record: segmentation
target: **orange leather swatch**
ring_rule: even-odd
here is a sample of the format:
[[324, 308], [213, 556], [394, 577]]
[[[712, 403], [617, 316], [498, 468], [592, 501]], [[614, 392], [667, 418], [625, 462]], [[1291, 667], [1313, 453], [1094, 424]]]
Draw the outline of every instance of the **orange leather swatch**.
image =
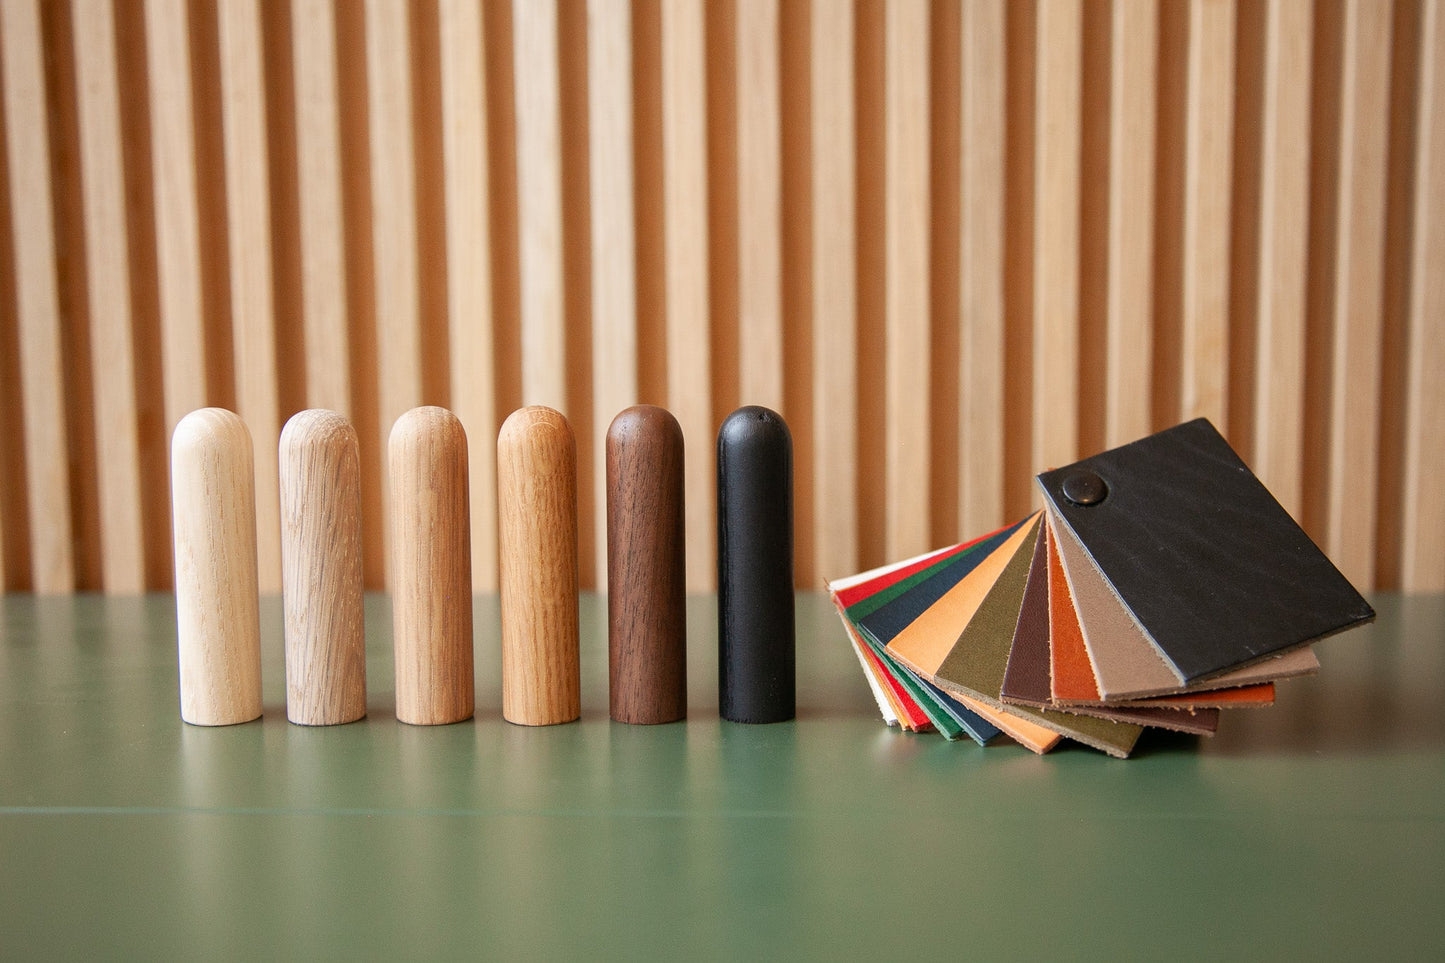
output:
[[1099, 691], [1065, 579], [1052, 524], [1046, 524], [1050, 639], [1051, 653], [1051, 693], [1054, 700], [1091, 702], [1099, 699]]

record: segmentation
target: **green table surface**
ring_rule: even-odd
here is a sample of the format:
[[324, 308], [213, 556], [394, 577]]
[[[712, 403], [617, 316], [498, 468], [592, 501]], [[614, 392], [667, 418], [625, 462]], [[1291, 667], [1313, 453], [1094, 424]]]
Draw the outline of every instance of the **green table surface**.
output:
[[1445, 958], [1445, 596], [1376, 596], [1377, 623], [1320, 644], [1321, 675], [1284, 684], [1276, 708], [1228, 713], [1213, 740], [1150, 733], [1127, 762], [1071, 745], [1040, 758], [1004, 740], [987, 748], [884, 728], [826, 596], [799, 595], [798, 721], [755, 728], [717, 720], [715, 600], [689, 600], [690, 720], [660, 727], [626, 727], [606, 717], [606, 601], [582, 599], [584, 717], [578, 724], [527, 730], [501, 721], [497, 600], [476, 599], [477, 718], [451, 727], [415, 728], [394, 721], [388, 600], [367, 598], [369, 718], [353, 725], [308, 729], [286, 723], [279, 601], [263, 600], [265, 717], [219, 730], [188, 727], [178, 717], [173, 598], [0, 598], [0, 957], [262, 958], [433, 956], [632, 958], [969, 958], [982, 953], [1096, 958]]

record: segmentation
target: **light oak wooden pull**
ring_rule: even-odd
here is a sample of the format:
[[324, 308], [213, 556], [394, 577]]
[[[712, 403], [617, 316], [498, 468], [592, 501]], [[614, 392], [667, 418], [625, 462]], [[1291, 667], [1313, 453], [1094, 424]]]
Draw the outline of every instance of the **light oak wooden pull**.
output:
[[677, 721], [686, 717], [686, 641], [683, 435], [676, 419], [663, 408], [645, 405], [626, 408], [612, 421], [606, 440], [610, 715], [615, 721], [638, 724], [656, 724]]
[[356, 431], [342, 414], [318, 409], [299, 412], [288, 421], [281, 435], [278, 454], [281, 510], [287, 718], [301, 725], [331, 725], [355, 721], [366, 715], [366, 682], [362, 571], [359, 449]]
[[193, 411], [179, 421], [172, 438], [172, 488], [181, 716], [193, 725], [228, 725], [254, 720], [262, 714], [255, 487], [251, 439], [244, 423], [237, 414], [217, 407]]
[[503, 718], [524, 725], [549, 725], [573, 721], [580, 717], [576, 450], [572, 429], [564, 416], [549, 407], [533, 406], [515, 411], [503, 425], [497, 441], [502, 647]]
[[389, 441], [394, 626], [396, 711], [399, 721], [419, 725], [448, 724], [471, 718], [475, 707], [474, 687], [467, 440], [460, 422], [450, 411], [437, 407], [418, 407], [402, 415], [393, 426]]

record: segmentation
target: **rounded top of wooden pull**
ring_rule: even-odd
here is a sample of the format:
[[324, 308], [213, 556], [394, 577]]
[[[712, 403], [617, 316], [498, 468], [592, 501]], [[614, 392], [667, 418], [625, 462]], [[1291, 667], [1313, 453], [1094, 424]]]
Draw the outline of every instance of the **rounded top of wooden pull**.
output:
[[294, 414], [286, 423], [281, 433], [279, 445], [281, 452], [305, 444], [330, 448], [357, 444], [357, 437], [354, 427], [344, 415], [328, 409], [307, 409]]
[[729, 446], [762, 443], [785, 443], [791, 446], [791, 433], [782, 416], [764, 406], [744, 406], [731, 413], [720, 426], [718, 438], [719, 445]]
[[638, 436], [648, 437], [663, 433], [679, 443], [682, 439], [681, 428], [675, 417], [665, 408], [652, 405], [636, 405], [622, 410], [612, 421], [607, 434], [608, 441], [615, 444], [625, 443]]
[[249, 455], [251, 447], [250, 434], [243, 420], [234, 412], [220, 407], [210, 407], [194, 410], [179, 420], [172, 437], [172, 455], [207, 450], [243, 450]]
[[448, 441], [465, 443], [465, 433], [459, 420], [450, 410], [436, 406], [421, 406], [409, 410], [397, 418], [391, 431], [389, 444], [394, 448], [400, 444], [427, 439], [434, 439], [439, 435]]
[[522, 407], [514, 412], [503, 423], [498, 436], [498, 446], [511, 445], [522, 441], [525, 436], [532, 436], [539, 432], [558, 435], [571, 440], [573, 432], [570, 424], [564, 415], [552, 408], [540, 405]]

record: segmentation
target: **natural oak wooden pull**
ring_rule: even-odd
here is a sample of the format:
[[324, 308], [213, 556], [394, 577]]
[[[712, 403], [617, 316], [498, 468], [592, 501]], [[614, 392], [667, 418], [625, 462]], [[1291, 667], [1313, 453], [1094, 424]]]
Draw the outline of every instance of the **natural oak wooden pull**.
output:
[[333, 411], [316, 409], [299, 412], [288, 421], [281, 434], [278, 454], [281, 514], [287, 718], [301, 725], [330, 725], [355, 721], [366, 715], [366, 680], [362, 574], [359, 448], [357, 434], [345, 417]]
[[676, 721], [686, 717], [686, 643], [683, 433], [674, 417], [663, 408], [645, 405], [626, 408], [612, 422], [606, 438], [606, 481], [610, 713], [619, 723], [654, 724]]
[[389, 440], [391, 542], [394, 576], [393, 603], [397, 719], [418, 725], [448, 724], [468, 719], [475, 713], [467, 443], [461, 423], [450, 411], [437, 407], [418, 407], [407, 412], [395, 421]]
[[510, 722], [525, 725], [548, 725], [573, 721], [580, 716], [576, 454], [573, 432], [565, 417], [549, 407], [535, 406], [516, 410], [503, 424], [497, 441], [502, 649], [503, 715]]
[[262, 712], [255, 492], [252, 444], [246, 425], [237, 414], [217, 407], [193, 411], [179, 421], [172, 438], [172, 488], [181, 715], [184, 721], [197, 725], [228, 725], [257, 719]]
[[780, 415], [764, 407], [750, 406], [738, 409], [723, 422], [718, 435], [717, 459], [719, 654], [719, 695], [721, 717], [736, 722], [765, 723], [788, 720], [795, 716], [795, 636], [793, 576], [792, 447], [790, 431]]

